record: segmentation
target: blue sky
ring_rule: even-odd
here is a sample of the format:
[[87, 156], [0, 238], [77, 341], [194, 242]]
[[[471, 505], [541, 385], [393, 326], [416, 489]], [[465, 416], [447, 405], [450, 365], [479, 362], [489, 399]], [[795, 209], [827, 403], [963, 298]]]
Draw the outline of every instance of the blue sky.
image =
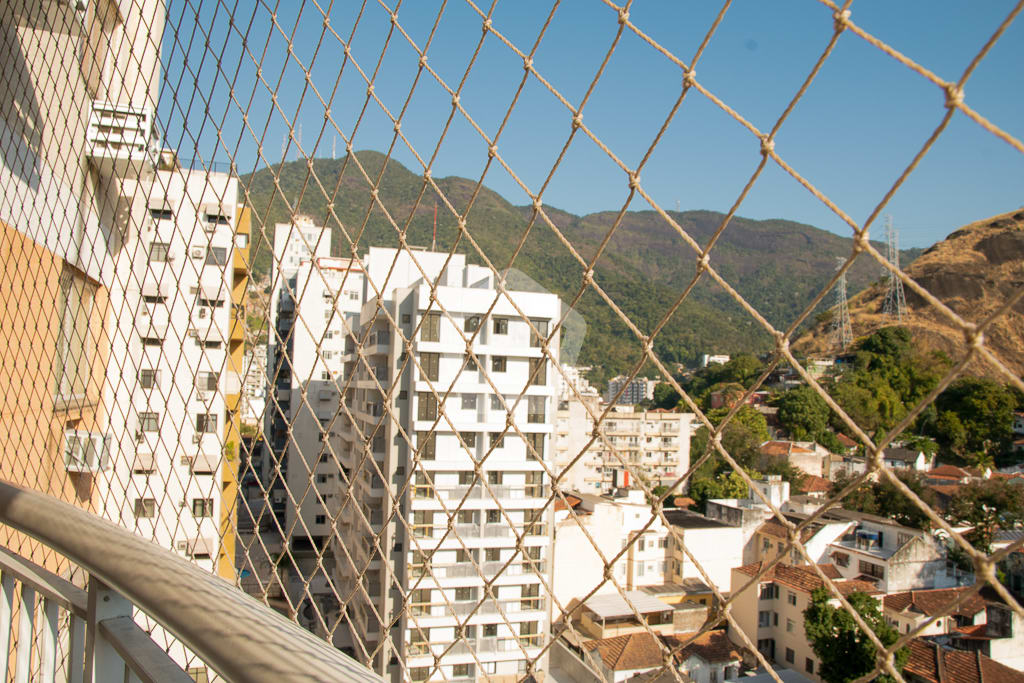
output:
[[[163, 51], [165, 74], [159, 116], [167, 144], [182, 155], [222, 161], [235, 158], [240, 174], [282, 160], [282, 141], [291, 124], [301, 125], [304, 156], [330, 157], [335, 143], [340, 157], [348, 135], [355, 149], [388, 150], [394, 136], [392, 123], [375, 102], [366, 105], [366, 82], [350, 62], [342, 71], [343, 47], [359, 18], [350, 46], [355, 62], [369, 75], [375, 70], [390, 24], [388, 11], [378, 2], [293, 0], [273, 7], [272, 0], [169, 0]], [[850, 32], [846, 34], [776, 138], [777, 153], [858, 222], [866, 219], [945, 114], [941, 90]], [[812, 0], [735, 0], [695, 69], [699, 82], [762, 130], [771, 129], [832, 36], [832, 10]], [[959, 113], [886, 210], [900, 229], [902, 246], [928, 246], [963, 224], [1024, 205], [1024, 156]], [[641, 174], [642, 185], [663, 208], [728, 210], [760, 160], [758, 140], [704, 96], [691, 90]], [[852, 4], [852, 21], [944, 78], [954, 81], [1012, 8], [1012, 1], [861, 0]], [[627, 30], [584, 109], [584, 122], [630, 168], [641, 160], [680, 92], [681, 75], [678, 67]], [[615, 11], [597, 0], [564, 0], [558, 7], [533, 61], [536, 68], [573, 105], [580, 103], [618, 29]], [[529, 78], [498, 144], [501, 155], [529, 188], [540, 188], [570, 133], [571, 113], [536, 78]], [[1024, 18], [1017, 19], [965, 86], [967, 104], [1009, 133], [1024, 140]], [[621, 208], [628, 192], [626, 175], [590, 139], [578, 134], [543, 195], [546, 203], [578, 214]], [[522, 60], [492, 35], [487, 37], [462, 89], [461, 103], [488, 136], [497, 132], [523, 74]], [[637, 0], [630, 19], [671, 52], [688, 63], [721, 6], [711, 2]], [[795, 219], [848, 236], [849, 227], [772, 162], [738, 211], [742, 217]], [[481, 18], [465, 0], [448, 0], [428, 53], [429, 65], [453, 88], [461, 81], [481, 35]], [[403, 118], [401, 128], [421, 157], [430, 158], [451, 108], [450, 97], [430, 74], [423, 72]], [[433, 164], [433, 175], [479, 178], [486, 161], [487, 145], [462, 115], [456, 115]], [[403, 107], [417, 70], [417, 56], [402, 34], [392, 35], [375, 81], [375, 93], [394, 114]], [[493, 26], [527, 53], [551, 9], [551, 2], [503, 0], [493, 11]], [[439, 14], [440, 2], [405, 0], [397, 20], [421, 47]], [[484, 183], [517, 205], [528, 198], [505, 170], [493, 164]], [[392, 156], [415, 172], [422, 170], [408, 146], [398, 140]], [[320, 7], [327, 9], [334, 35], [325, 31]], [[325, 104], [326, 100], [338, 131], [325, 120]], [[650, 208], [638, 197], [630, 209]], [[292, 142], [287, 160], [300, 154]], [[311, 65], [309, 82], [300, 63]]]

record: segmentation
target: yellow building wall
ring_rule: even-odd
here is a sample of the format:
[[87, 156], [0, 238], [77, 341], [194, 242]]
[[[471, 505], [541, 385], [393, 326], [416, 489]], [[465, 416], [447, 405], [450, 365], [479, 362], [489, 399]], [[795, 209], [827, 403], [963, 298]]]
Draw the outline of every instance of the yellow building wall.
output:
[[[101, 398], [108, 352], [104, 321], [108, 311], [108, 297], [105, 288], [97, 288], [89, 326], [95, 349], [90, 365], [90, 374], [85, 399], [70, 405], [58, 405], [55, 395], [55, 362], [60, 321], [60, 277], [63, 269], [70, 269], [79, 279], [84, 277], [47, 249], [43, 248], [14, 228], [0, 221], [0, 335], [0, 479], [40, 491], [95, 512], [97, 502], [93, 474], [66, 472], [63, 457], [63, 430], [102, 431], [104, 425]], [[54, 571], [67, 569], [63, 562], [31, 540], [6, 528], [0, 527], [0, 544]]]

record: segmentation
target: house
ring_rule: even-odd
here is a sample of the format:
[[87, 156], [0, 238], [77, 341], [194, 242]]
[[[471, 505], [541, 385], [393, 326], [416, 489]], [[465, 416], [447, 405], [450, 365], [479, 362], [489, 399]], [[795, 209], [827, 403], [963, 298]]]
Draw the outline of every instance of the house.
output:
[[1001, 664], [1024, 672], [1024, 618], [1006, 604], [992, 601], [986, 604], [985, 609], [984, 622], [956, 627], [949, 635], [949, 643], [955, 648], [981, 654]]
[[754, 547], [751, 542], [761, 524], [774, 514], [764, 501], [766, 499], [777, 508], [781, 509], [790, 500], [790, 485], [778, 475], [768, 475], [765, 479], [753, 481], [758, 493], [752, 492], [744, 499], [711, 499], [706, 502], [706, 517], [710, 518], [741, 529], [744, 552], [742, 564], [750, 563], [757, 559]]
[[[732, 612], [735, 621], [729, 625], [729, 638], [740, 647], [744, 642], [739, 633], [737, 627], [753, 641], [766, 659], [814, 677], [820, 663], [807, 640], [803, 625], [803, 611], [810, 605], [812, 592], [824, 583], [814, 568], [803, 566], [792, 566], [780, 563], [771, 567], [757, 582], [747, 585], [751, 578], [758, 575], [766, 564], [758, 562], [733, 569], [731, 586], [733, 599]], [[821, 564], [820, 570], [832, 580], [844, 596], [859, 591], [871, 595], [880, 593], [872, 582], [843, 579], [834, 566]]]
[[936, 643], [920, 638], [913, 638], [909, 645], [910, 653], [909, 658], [902, 672], [903, 677], [910, 683], [1024, 683], [1024, 673], [999, 663], [981, 654], [946, 648]]
[[1014, 417], [1012, 429], [1015, 436], [1024, 436], [1024, 412], [1019, 411], [1014, 413]]
[[932, 467], [934, 460], [934, 455], [926, 455], [924, 452], [898, 446], [883, 449], [883, 461], [885, 465], [895, 470], [914, 470], [920, 472], [928, 471]]
[[800, 483], [799, 489], [800, 493], [814, 499], [821, 500], [826, 498], [832, 487], [832, 483], [829, 479], [814, 475], [806, 474]]
[[[579, 611], [578, 632], [599, 641], [636, 633], [648, 633], [647, 629], [658, 633], [669, 634], [675, 633], [673, 617], [673, 606], [647, 593], [640, 591], [627, 591], [625, 597], [617, 593], [592, 596], [585, 601]], [[644, 621], [643, 625], [637, 619], [637, 613]]]
[[759, 447], [762, 463], [782, 460], [809, 475], [828, 478], [830, 467], [830, 452], [815, 442], [797, 441], [777, 441], [767, 441]]
[[[768, 562], [783, 554], [787, 563], [794, 565], [805, 565], [805, 560], [796, 548], [789, 547], [789, 530], [782, 522], [775, 518], [770, 518], [759, 527], [753, 539], [756, 561]], [[816, 564], [827, 561], [829, 545], [850, 531], [854, 522], [847, 520], [820, 519], [801, 530], [800, 541]], [[799, 525], [807, 516], [790, 513], [785, 515], [788, 521]]]
[[[655, 636], [648, 632], [637, 632], [622, 636], [582, 642], [581, 649], [590, 653], [599, 671], [601, 681], [623, 681], [641, 678], [646, 681], [677, 681], [679, 676], [665, 669], [660, 676], [656, 670], [671, 667], [694, 683], [714, 683], [739, 674], [742, 662], [742, 653], [729, 640], [724, 630], [713, 630], [702, 634], [690, 633], [668, 636]], [[588, 680], [574, 671], [573, 681]]]
[[742, 662], [742, 653], [729, 639], [725, 630], [712, 630], [696, 636], [692, 633], [665, 637], [665, 641], [673, 650], [677, 650], [681, 644], [686, 643], [676, 656], [678, 670], [687, 676], [692, 683], [717, 683], [731, 677], [738, 675]]
[[670, 509], [663, 512], [673, 531], [668, 540], [669, 555], [666, 576], [669, 582], [680, 583], [688, 579], [704, 579], [696, 565], [699, 564], [710, 580], [721, 591], [726, 591], [730, 583], [730, 573], [732, 568], [743, 563], [744, 541], [742, 529], [688, 510]]
[[947, 635], [955, 631], [958, 627], [971, 626], [985, 619], [987, 600], [977, 593], [971, 594], [947, 616], [949, 606], [957, 600], [966, 592], [970, 592], [969, 586], [941, 589], [908, 591], [886, 595], [883, 599], [883, 612], [887, 622], [902, 634], [909, 633], [936, 616], [940, 617], [917, 635], [934, 636]]
[[829, 517], [855, 521], [856, 525], [845, 535], [829, 545], [828, 561], [834, 564], [844, 577], [872, 581], [882, 591], [887, 593], [920, 589], [945, 588], [973, 582], [973, 576], [965, 574], [951, 565], [947, 565], [945, 549], [939, 541], [921, 530], [903, 526], [883, 517], [842, 509], [833, 509], [827, 513]]

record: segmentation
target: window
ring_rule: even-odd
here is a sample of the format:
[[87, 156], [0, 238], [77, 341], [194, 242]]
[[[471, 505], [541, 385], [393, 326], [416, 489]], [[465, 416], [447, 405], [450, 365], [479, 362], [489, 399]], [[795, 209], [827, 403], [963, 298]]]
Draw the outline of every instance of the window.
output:
[[[537, 458], [543, 459], [544, 455], [544, 433], [526, 433], [527, 443], [531, 446], [536, 453]], [[536, 457], [528, 451], [527, 456], [529, 458]]]
[[422, 353], [420, 356], [421, 365], [424, 376], [431, 381], [438, 381], [439, 361], [440, 354], [436, 353]]
[[885, 570], [883, 566], [861, 560], [859, 563], [859, 572], [878, 579], [884, 579], [885, 574]]
[[508, 334], [508, 318], [493, 318], [493, 330], [494, 334], [499, 334], [503, 335]]
[[477, 394], [461, 394], [461, 406], [463, 410], [475, 410], [477, 406]]
[[155, 412], [139, 412], [139, 427], [142, 432], [155, 432], [159, 430], [159, 414]]
[[153, 389], [157, 384], [158, 380], [157, 371], [154, 369], [141, 369], [139, 372], [139, 383], [141, 388], [146, 389]]
[[459, 486], [470, 486], [474, 484], [476, 480], [475, 472], [471, 471], [460, 471], [458, 477], [459, 475]]
[[474, 664], [455, 664], [453, 667], [453, 677], [461, 677], [470, 678], [474, 677], [475, 673]]
[[771, 625], [771, 611], [759, 611], [758, 616], [758, 627], [767, 627]]
[[832, 554], [832, 559], [836, 565], [844, 568], [849, 566], [850, 558], [848, 554], [837, 552]]
[[194, 683], [209, 683], [209, 677], [207, 667], [189, 667], [186, 674], [196, 682]]
[[410, 680], [415, 682], [426, 681], [430, 675], [431, 667], [414, 667], [408, 669]]
[[417, 442], [421, 460], [435, 460], [435, 432], [419, 432], [417, 436]]
[[155, 499], [151, 498], [136, 498], [134, 506], [134, 510], [136, 518], [151, 518], [155, 517]]
[[496, 394], [492, 394], [490, 398], [490, 409], [496, 411], [500, 411], [504, 410], [502, 403], [502, 397]]
[[168, 261], [169, 253], [169, 243], [154, 242], [150, 244], [149, 257], [149, 262], [164, 262]]
[[493, 562], [500, 561], [500, 548], [484, 548], [485, 561], [489, 562]]
[[[203, 341], [197, 338], [196, 341], [197, 345], [205, 349], [221, 349], [221, 341]], [[157, 345], [161, 345], [161, 341], [157, 340]]]
[[914, 538], [914, 534], [908, 533], [899, 532], [897, 535], [897, 547], [901, 547], [912, 540]]
[[484, 624], [482, 628], [483, 637], [493, 637], [497, 636], [497, 624]]
[[466, 354], [464, 358], [466, 372], [478, 372], [478, 367], [476, 359], [473, 356]]
[[502, 356], [493, 356], [491, 362], [491, 367], [492, 371], [497, 372], [506, 372], [507, 362], [506, 357]]
[[529, 361], [530, 385], [546, 385], [546, 358], [530, 358]]
[[504, 434], [500, 432], [493, 432], [489, 434], [489, 447], [493, 449], [499, 449], [504, 447]]
[[472, 333], [479, 329], [481, 321], [481, 317], [477, 315], [465, 317], [464, 326], [464, 331]]
[[455, 589], [455, 601], [459, 601], [459, 602], [476, 600], [476, 592], [475, 587], [460, 587]]
[[528, 396], [528, 423], [543, 423], [545, 420], [545, 411], [546, 397], [542, 396]]
[[199, 372], [196, 377], [196, 388], [202, 391], [216, 391], [218, 387], [219, 378], [216, 372]]
[[794, 628], [794, 623], [792, 619], [787, 618], [786, 621], [786, 631], [789, 632], [793, 632]]
[[[497, 673], [497, 662], [483, 662], [481, 665], [484, 673], [487, 674], [492, 675]], [[485, 629], [485, 636], [486, 634], [486, 627]]]
[[779, 594], [779, 590], [777, 585], [773, 583], [768, 583], [761, 586], [760, 600], [773, 600], [777, 598]]
[[795, 593], [796, 592], [788, 591], [787, 598], [788, 604], [795, 606], [797, 603], [797, 597]]
[[503, 481], [503, 473], [500, 471], [489, 471], [487, 474], [488, 485], [501, 485]]
[[210, 265], [223, 266], [227, 264], [227, 253], [228, 251], [226, 247], [211, 247], [213, 246], [207, 248], [205, 265]]
[[530, 347], [537, 348], [541, 347], [542, 341], [548, 337], [548, 321], [540, 319], [531, 319], [530, 321], [537, 331], [535, 332], [531, 331], [531, 336]]
[[459, 432], [459, 435], [464, 442], [467, 448], [475, 448], [477, 440], [477, 434], [474, 432]]
[[422, 323], [420, 335], [421, 341], [428, 341], [435, 342], [440, 341], [440, 324], [441, 316], [440, 312], [429, 312], [424, 315]]
[[806, 658], [805, 663], [805, 671], [808, 673], [814, 673], [814, 660], [810, 658]]
[[196, 416], [196, 433], [215, 433], [217, 428], [217, 415], [212, 413], [198, 413]]
[[314, 519], [315, 524], [320, 525], [326, 524], [326, 514], [319, 514], [315, 516], [315, 521]]
[[433, 420], [437, 418], [437, 403], [436, 398], [432, 393], [421, 392], [417, 394], [418, 410], [416, 419], [423, 420]]
[[795, 659], [795, 651], [791, 648], [786, 648], [785, 653], [785, 659], [787, 663], [794, 663]]
[[486, 522], [489, 524], [498, 524], [502, 522], [501, 510], [486, 510]]
[[91, 373], [92, 360], [95, 354], [95, 341], [89, 329], [97, 288], [66, 267], [60, 275], [59, 312], [60, 326], [57, 334], [54, 372], [56, 381], [55, 394], [60, 398], [85, 397]]
[[212, 498], [194, 498], [192, 501], [192, 513], [194, 517], [201, 518], [213, 517], [214, 507], [214, 503]]

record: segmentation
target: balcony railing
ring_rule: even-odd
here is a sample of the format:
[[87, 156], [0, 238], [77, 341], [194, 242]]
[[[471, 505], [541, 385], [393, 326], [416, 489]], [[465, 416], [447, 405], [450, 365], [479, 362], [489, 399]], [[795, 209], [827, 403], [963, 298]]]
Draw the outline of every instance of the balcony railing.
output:
[[7, 550], [0, 550], [0, 637], [11, 649], [0, 661], [15, 666], [14, 680], [51, 683], [57, 680], [127, 681], [132, 680], [187, 683], [193, 679], [136, 622], [134, 614], [141, 611], [219, 675], [229, 681], [381, 681], [380, 677], [228, 583], [144, 539], [87, 512], [46, 495], [0, 482], [0, 522], [28, 535], [88, 573], [85, 590]]

